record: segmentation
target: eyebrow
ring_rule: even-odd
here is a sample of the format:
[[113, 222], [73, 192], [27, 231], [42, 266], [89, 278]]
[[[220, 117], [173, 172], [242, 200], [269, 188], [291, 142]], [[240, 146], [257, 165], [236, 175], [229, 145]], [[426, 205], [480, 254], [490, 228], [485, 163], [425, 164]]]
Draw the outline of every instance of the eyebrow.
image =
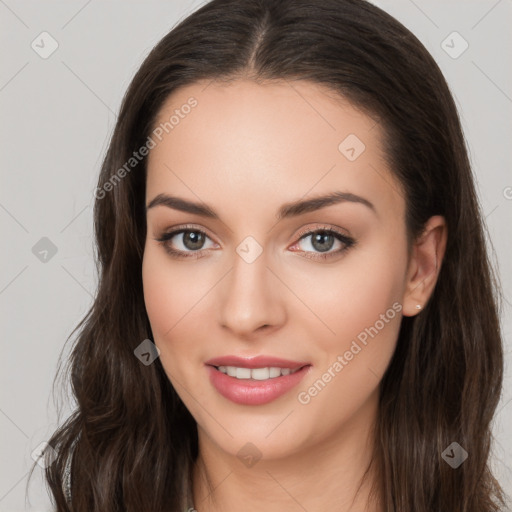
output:
[[[375, 206], [368, 200], [353, 193], [337, 191], [328, 194], [305, 200], [300, 200], [284, 204], [279, 210], [277, 217], [280, 220], [297, 216], [318, 210], [329, 206], [346, 202], [361, 204], [367, 207], [376, 214]], [[208, 205], [204, 203], [198, 203], [174, 196], [162, 193], [155, 196], [146, 207], [146, 211], [160, 205], [180, 211], [214, 219], [219, 219], [218, 214]]]

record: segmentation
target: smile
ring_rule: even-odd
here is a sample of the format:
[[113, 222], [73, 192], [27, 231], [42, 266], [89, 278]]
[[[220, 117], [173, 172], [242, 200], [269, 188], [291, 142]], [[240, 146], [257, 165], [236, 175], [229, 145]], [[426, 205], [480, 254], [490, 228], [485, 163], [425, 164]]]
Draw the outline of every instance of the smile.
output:
[[276, 367], [250, 368], [230, 366], [220, 366], [204, 365], [209, 374], [209, 380], [215, 390], [223, 397], [236, 404], [253, 406], [266, 404], [286, 395], [289, 391], [298, 385], [313, 366], [309, 364], [295, 369]]
[[243, 379], [266, 380], [288, 375], [292, 374], [300, 370], [300, 368], [295, 369], [274, 367], [252, 368], [254, 369], [249, 368], [230, 366], [217, 366], [217, 370], [231, 377], [239, 379]]

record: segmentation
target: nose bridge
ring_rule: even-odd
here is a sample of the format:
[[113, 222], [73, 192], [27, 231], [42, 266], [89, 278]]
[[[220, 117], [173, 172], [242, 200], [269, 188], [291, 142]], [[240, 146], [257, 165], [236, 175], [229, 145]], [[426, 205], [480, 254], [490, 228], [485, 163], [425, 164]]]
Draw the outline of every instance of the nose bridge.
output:
[[276, 302], [275, 287], [272, 282], [273, 276], [266, 266], [269, 264], [267, 255], [260, 244], [251, 237], [247, 237], [236, 248], [236, 252], [233, 257], [233, 263], [232, 270], [226, 278], [223, 289], [223, 296], [220, 306], [220, 323], [239, 335], [250, 334], [263, 325], [271, 326], [279, 322], [280, 307]]

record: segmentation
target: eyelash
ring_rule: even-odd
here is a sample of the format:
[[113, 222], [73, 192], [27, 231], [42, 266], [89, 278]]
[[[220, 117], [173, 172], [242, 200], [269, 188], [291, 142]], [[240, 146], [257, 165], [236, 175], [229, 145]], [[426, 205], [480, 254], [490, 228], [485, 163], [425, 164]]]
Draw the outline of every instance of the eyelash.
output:
[[[333, 252], [323, 253], [314, 253], [316, 256], [304, 256], [310, 259], [317, 260], [326, 260], [339, 255], [345, 252], [356, 244], [356, 240], [330, 227], [318, 227], [313, 230], [306, 230], [296, 235], [299, 237], [297, 241], [294, 245], [303, 239], [309, 236], [319, 232], [334, 236], [338, 240], [344, 244], [344, 247]], [[200, 233], [206, 237], [210, 238], [204, 231], [193, 226], [186, 225], [167, 233], [163, 233], [160, 237], [154, 239], [162, 244], [164, 248], [172, 257], [181, 259], [190, 258], [196, 259], [202, 257], [201, 254], [205, 249], [194, 251], [188, 251], [186, 252], [174, 249], [169, 245], [169, 241], [175, 236], [187, 232]], [[298, 251], [309, 255], [310, 251]]]

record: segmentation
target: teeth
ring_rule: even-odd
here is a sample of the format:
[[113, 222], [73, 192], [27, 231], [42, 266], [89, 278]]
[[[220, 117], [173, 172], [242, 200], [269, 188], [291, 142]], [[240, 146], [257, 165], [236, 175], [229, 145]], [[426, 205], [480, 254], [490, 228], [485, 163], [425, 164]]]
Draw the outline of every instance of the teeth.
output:
[[269, 377], [272, 378], [279, 377], [281, 374], [281, 369], [276, 367], [271, 367], [269, 370]]
[[230, 366], [220, 366], [216, 368], [226, 375], [240, 379], [244, 379], [265, 380], [288, 375], [294, 373], [300, 369], [291, 370], [290, 368], [285, 368], [271, 367], [248, 369], [250, 368], [242, 368]]
[[251, 370], [247, 368], [236, 368], [236, 378], [239, 379], [247, 379], [251, 378]]

